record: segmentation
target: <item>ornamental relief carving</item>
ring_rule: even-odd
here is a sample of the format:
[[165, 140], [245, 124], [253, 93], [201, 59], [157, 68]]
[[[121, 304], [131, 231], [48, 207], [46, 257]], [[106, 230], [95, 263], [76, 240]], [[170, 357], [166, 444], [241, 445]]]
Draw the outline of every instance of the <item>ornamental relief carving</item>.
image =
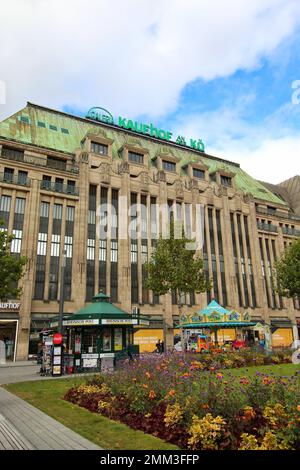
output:
[[185, 197], [184, 196], [184, 185], [182, 181], [180, 180], [176, 180], [174, 183], [176, 195], [176, 197], [181, 198]]
[[148, 186], [150, 181], [150, 178], [147, 172], [142, 172], [141, 174], [140, 172], [139, 179], [140, 177], [140, 182], [144, 185]]
[[86, 163], [86, 165], [89, 161], [89, 156], [88, 152], [82, 152], [80, 158], [81, 163]]
[[121, 174], [130, 174], [130, 172], [129, 163], [126, 161], [124, 161], [120, 163], [118, 169], [118, 173]]
[[158, 170], [157, 173], [156, 178], [157, 182], [166, 182], [166, 174], [164, 170]]

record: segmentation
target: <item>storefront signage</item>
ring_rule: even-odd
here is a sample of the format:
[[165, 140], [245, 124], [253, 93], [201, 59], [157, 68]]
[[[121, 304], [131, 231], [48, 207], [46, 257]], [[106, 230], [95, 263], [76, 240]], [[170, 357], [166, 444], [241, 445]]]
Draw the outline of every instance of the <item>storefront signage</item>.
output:
[[113, 353], [102, 353], [98, 356], [100, 356], [100, 358], [111, 358], [115, 357], [115, 354]]
[[102, 322], [102, 324], [108, 325], [119, 324], [125, 325], [128, 324], [138, 324], [138, 320], [136, 319], [103, 319]]
[[[189, 147], [193, 149], [201, 152], [205, 152], [205, 147], [202, 139], [187, 139], [181, 135], [177, 136], [177, 138], [173, 137], [173, 133], [160, 128], [156, 127], [151, 123], [147, 124], [136, 121], [119, 116], [117, 122], [117, 126], [128, 130], [160, 139], [166, 141], [174, 142], [180, 145]], [[110, 112], [103, 108], [97, 107], [93, 107], [87, 112], [86, 118], [110, 124], [114, 124], [114, 119]]]
[[79, 319], [77, 320], [65, 320], [63, 323], [64, 326], [76, 326], [93, 325], [98, 325], [99, 323], [99, 319]]
[[83, 368], [96, 368], [97, 366], [97, 359], [83, 359]]
[[10, 302], [6, 303], [0, 303], [0, 309], [11, 310], [19, 310], [20, 306], [20, 303], [15, 303]]
[[82, 359], [97, 359], [99, 358], [99, 354], [82, 354]]

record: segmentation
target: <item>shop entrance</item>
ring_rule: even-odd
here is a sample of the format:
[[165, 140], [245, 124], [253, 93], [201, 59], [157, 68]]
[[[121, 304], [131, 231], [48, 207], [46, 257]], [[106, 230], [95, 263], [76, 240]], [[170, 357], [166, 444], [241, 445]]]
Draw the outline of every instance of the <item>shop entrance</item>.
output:
[[5, 347], [6, 361], [15, 361], [16, 353], [16, 348], [18, 329], [18, 320], [10, 320], [0, 319], [0, 340], [4, 341]]

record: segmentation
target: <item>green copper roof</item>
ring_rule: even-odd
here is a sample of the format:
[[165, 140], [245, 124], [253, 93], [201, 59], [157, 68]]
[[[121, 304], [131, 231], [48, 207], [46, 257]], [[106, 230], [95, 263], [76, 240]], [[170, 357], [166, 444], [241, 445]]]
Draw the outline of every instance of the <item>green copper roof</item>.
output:
[[[113, 140], [112, 149], [113, 159], [120, 159], [118, 151], [128, 140], [129, 132], [113, 126], [108, 126], [64, 113], [28, 103], [26, 107], [0, 123], [0, 138], [16, 141], [22, 143], [59, 151], [69, 154], [74, 154], [76, 150], [82, 147], [82, 141], [88, 133], [97, 134], [102, 129], [108, 138]], [[138, 140], [143, 148], [147, 149], [152, 159], [159, 153], [167, 149], [182, 162], [182, 166], [190, 162], [201, 162], [208, 166], [210, 174], [221, 168], [236, 174], [236, 188], [258, 199], [277, 204], [286, 205], [282, 200], [245, 172], [237, 164], [201, 153], [198, 154], [190, 150], [145, 137], [135, 133], [134, 138]]]
[[68, 318], [68, 320], [73, 320], [85, 318], [132, 318], [132, 316], [109, 302], [109, 297], [102, 293], [100, 293], [93, 297], [92, 302], [87, 306], [81, 309]]

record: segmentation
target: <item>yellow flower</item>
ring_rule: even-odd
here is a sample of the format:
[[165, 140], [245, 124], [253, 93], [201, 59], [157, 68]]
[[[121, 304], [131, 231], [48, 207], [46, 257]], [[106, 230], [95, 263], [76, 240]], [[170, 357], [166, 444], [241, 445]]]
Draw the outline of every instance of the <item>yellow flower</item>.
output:
[[214, 417], [209, 413], [207, 413], [204, 418], [200, 419], [198, 416], [194, 415], [192, 419], [192, 424], [188, 431], [191, 436], [188, 441], [188, 445], [190, 449], [197, 450], [218, 450], [218, 442], [223, 436], [225, 431], [226, 421], [220, 416]]
[[174, 396], [176, 392], [175, 391], [174, 389], [171, 389], [168, 393], [169, 396]]
[[299, 411], [300, 413], [300, 405], [297, 405], [297, 411]]
[[149, 380], [151, 378], [151, 374], [148, 372], [145, 373], [145, 374]]
[[164, 420], [166, 427], [171, 427], [181, 422], [183, 417], [183, 410], [179, 404], [177, 402], [173, 405], [168, 404], [167, 408], [165, 413]]

